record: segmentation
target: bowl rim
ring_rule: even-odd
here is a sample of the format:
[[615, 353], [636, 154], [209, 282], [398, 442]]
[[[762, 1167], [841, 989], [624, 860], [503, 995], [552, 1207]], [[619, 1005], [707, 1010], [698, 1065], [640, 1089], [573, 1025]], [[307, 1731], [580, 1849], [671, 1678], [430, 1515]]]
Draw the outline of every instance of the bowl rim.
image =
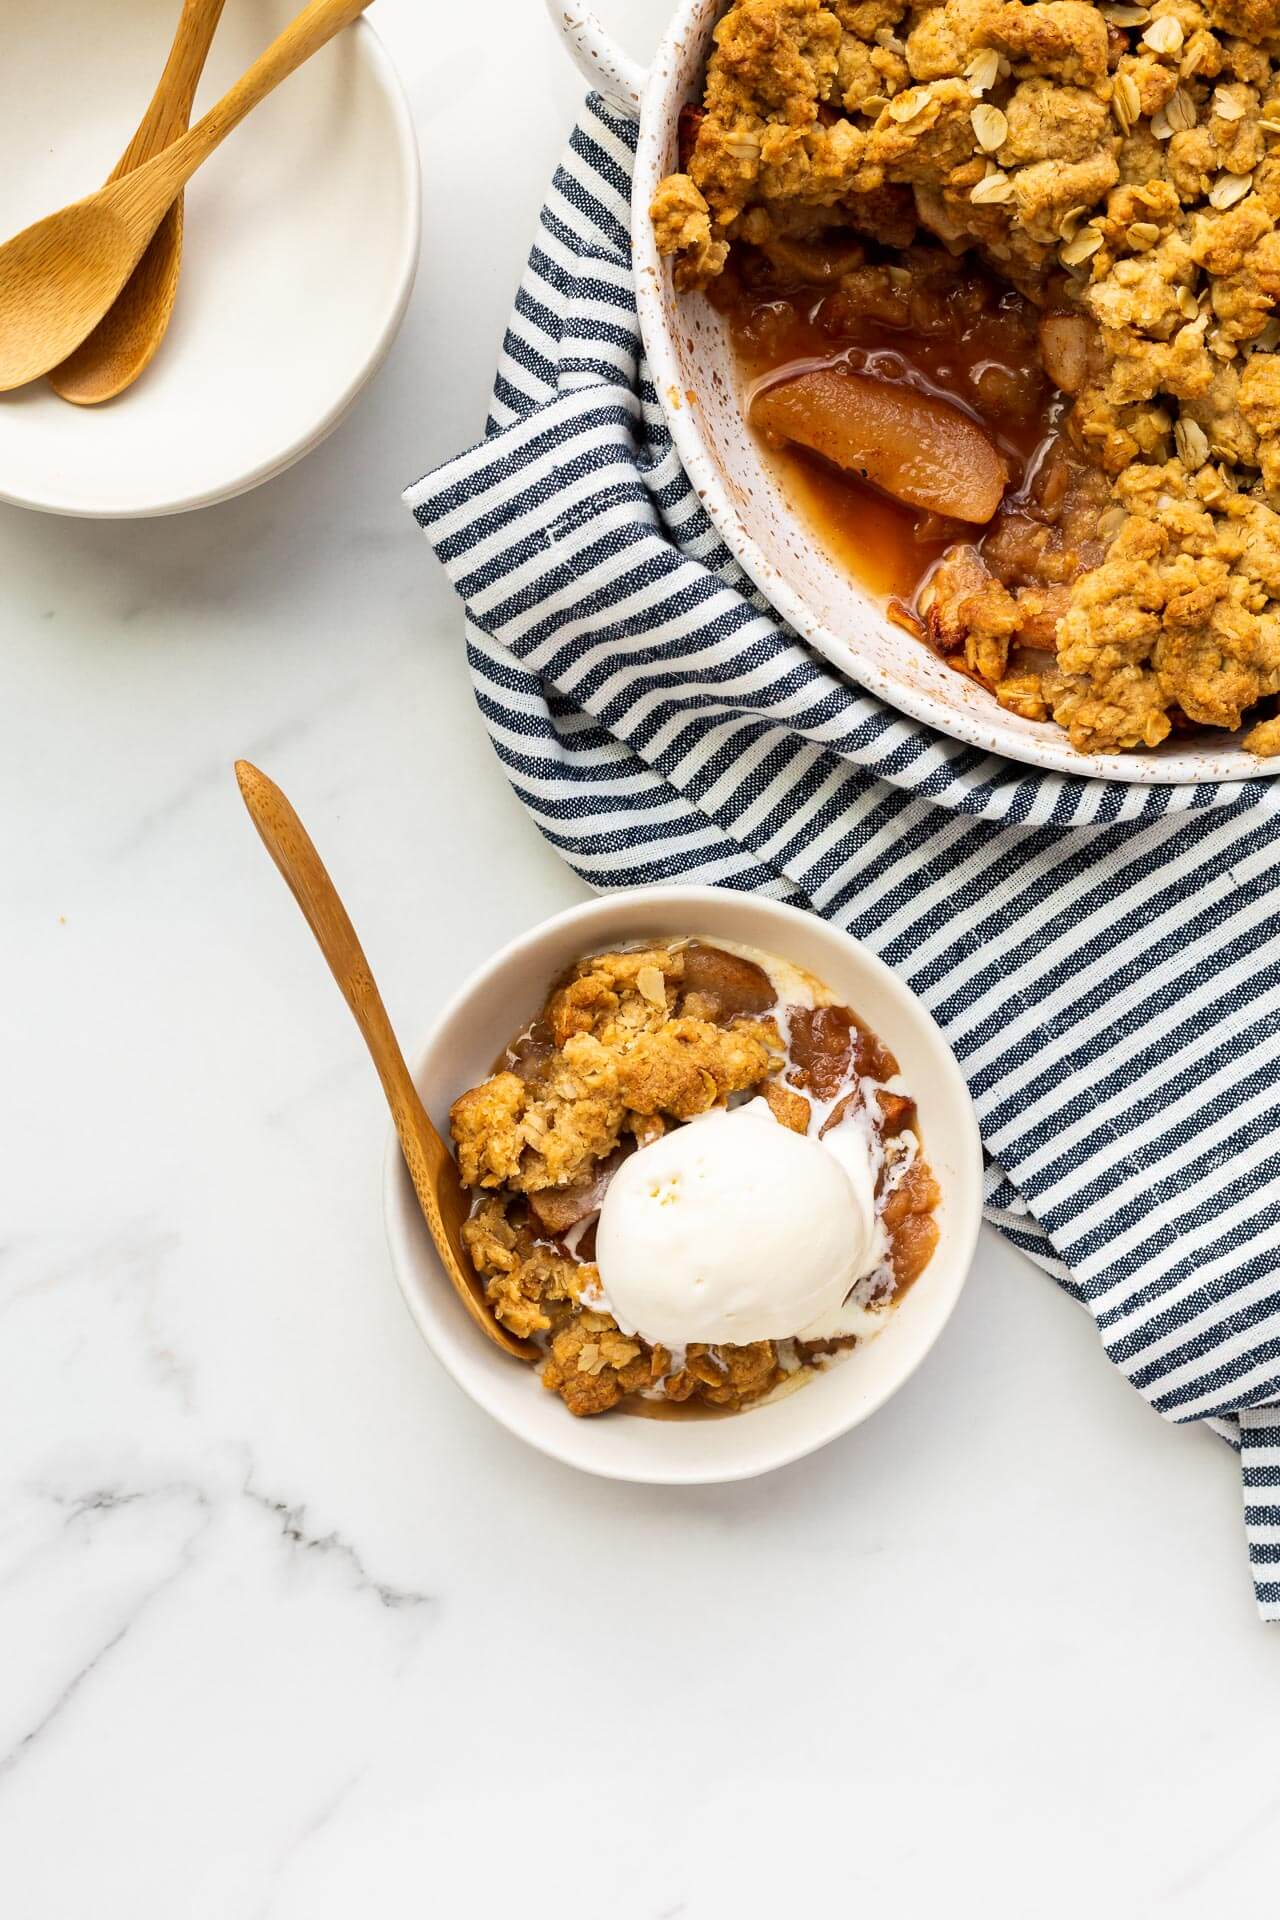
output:
[[[927, 689], [888, 675], [880, 665], [861, 656], [817, 617], [746, 529], [704, 438], [697, 407], [674, 402], [687, 388], [667, 316], [672, 263], [659, 255], [648, 203], [662, 173], [678, 102], [673, 98], [679, 62], [707, 0], [680, 0], [650, 67], [642, 92], [631, 209], [631, 242], [640, 334], [657, 398], [679, 458], [698, 496], [731, 552], [772, 606], [795, 632], [846, 676], [897, 711], [956, 741], [1020, 764], [1086, 779], [1136, 785], [1238, 784], [1280, 773], [1280, 755], [1260, 760], [1237, 743], [1196, 752], [1164, 748], [1121, 754], [1083, 754], [1054, 723], [1018, 722], [989, 697], [989, 709], [941, 708]], [[886, 629], [893, 628], [875, 596], [851, 578], [850, 588], [868, 602]]]
[[[428, 1299], [452, 1306], [452, 1295], [426, 1233], [393, 1127], [388, 1128], [382, 1168], [382, 1203], [391, 1267], [408, 1313], [439, 1364], [468, 1397], [509, 1432], [548, 1457], [598, 1477], [637, 1484], [707, 1485], [753, 1478], [797, 1461], [843, 1435], [878, 1411], [918, 1369], [941, 1337], [972, 1271], [982, 1217], [983, 1151], [971, 1095], [948, 1042], [924, 1002], [869, 948], [831, 921], [776, 900], [714, 887], [667, 884], [620, 890], [601, 895], [544, 919], [498, 949], [460, 984], [409, 1058], [411, 1074], [422, 1091], [425, 1068], [444, 1031], [497, 974], [513, 963], [529, 962], [549, 935], [615, 921], [632, 907], [671, 903], [673, 918], [695, 927], [699, 907], [732, 898], [761, 913], [762, 921], [782, 935], [794, 919], [816, 926], [849, 949], [924, 1035], [959, 1101], [965, 1138], [956, 1142], [955, 1218], [950, 1224], [955, 1257], [936, 1307], [936, 1323], [912, 1355], [859, 1403], [834, 1399], [827, 1421], [735, 1462], [700, 1463], [694, 1451], [663, 1462], [593, 1457], [592, 1420], [565, 1419], [544, 1429], [513, 1416], [517, 1401], [480, 1368], [468, 1365], [467, 1354], [485, 1352], [489, 1344], [464, 1314], [438, 1313]], [[429, 1293], [419, 1282], [426, 1269], [442, 1291]], [[733, 1426], [748, 1413], [716, 1425]]]
[[124, 506], [102, 499], [78, 502], [59, 493], [13, 492], [0, 476], [0, 504], [65, 518], [124, 521], [171, 517], [232, 500], [279, 476], [321, 445], [342, 422], [369, 381], [380, 370], [403, 322], [417, 276], [422, 234], [422, 175], [416, 128], [404, 85], [387, 47], [367, 16], [361, 16], [344, 31], [354, 32], [357, 52], [363, 51], [369, 71], [390, 114], [396, 138], [402, 217], [393, 293], [371, 347], [320, 417], [286, 446], [242, 474], [175, 498], [162, 490], [145, 500]]

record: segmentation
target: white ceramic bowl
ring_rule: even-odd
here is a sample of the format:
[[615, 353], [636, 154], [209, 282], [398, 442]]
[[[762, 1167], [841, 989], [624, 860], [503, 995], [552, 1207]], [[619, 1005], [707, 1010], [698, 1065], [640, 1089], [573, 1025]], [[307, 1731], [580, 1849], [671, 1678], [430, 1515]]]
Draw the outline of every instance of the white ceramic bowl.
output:
[[[116, 518], [171, 514], [233, 496], [285, 469], [324, 438], [380, 363], [404, 315], [419, 249], [420, 173], [411, 116], [389, 58], [371, 27], [361, 20], [294, 74], [213, 155], [188, 188], [183, 270], [172, 327], [155, 360], [132, 389], [101, 408], [69, 407], [42, 381], [0, 399], [0, 499], [57, 513]], [[178, 13], [177, 0], [25, 0], [5, 9], [0, 74], [0, 236], [93, 189], [107, 178], [141, 118], [163, 67]], [[297, 11], [301, 0], [229, 0], [218, 29], [196, 106], [197, 115], [231, 85]]]
[[677, 167], [677, 116], [683, 103], [700, 99], [712, 32], [726, 0], [681, 0], [647, 73], [617, 48], [592, 14], [548, 0], [549, 11], [580, 68], [599, 90], [640, 121], [632, 200], [632, 241], [640, 326], [654, 385], [683, 464], [731, 552], [791, 626], [836, 666], [892, 706], [956, 739], [1025, 763], [1083, 776], [1139, 783], [1238, 781], [1280, 771], [1280, 757], [1261, 762], [1238, 745], [1215, 738], [1167, 743], [1155, 751], [1108, 755], [1079, 753], [1061, 729], [1006, 713], [980, 686], [946, 666], [932, 650], [886, 618], [880, 598], [859, 587], [788, 502], [775, 470], [743, 423], [740, 384], [725, 321], [701, 295], [676, 295], [669, 262], [658, 255], [648, 209], [658, 182]]
[[926, 1009], [873, 954], [827, 922], [789, 907], [712, 888], [659, 887], [613, 894], [561, 914], [512, 943], [460, 989], [415, 1061], [415, 1078], [436, 1125], [446, 1132], [451, 1101], [487, 1075], [522, 1020], [536, 1009], [550, 984], [574, 959], [613, 944], [681, 933], [725, 938], [771, 951], [810, 970], [859, 1013], [892, 1049], [918, 1105], [927, 1156], [941, 1186], [937, 1251], [878, 1337], [787, 1397], [727, 1419], [668, 1422], [618, 1415], [576, 1420], [525, 1365], [506, 1357], [475, 1328], [439, 1267], [393, 1134], [389, 1140], [384, 1179], [385, 1212], [394, 1271], [418, 1327], [440, 1361], [472, 1398], [521, 1439], [569, 1465], [610, 1478], [657, 1483], [716, 1483], [758, 1475], [811, 1452], [867, 1418], [910, 1376], [941, 1333], [968, 1274], [981, 1217], [982, 1161], [978, 1132], [967, 1088], [948, 1046]]

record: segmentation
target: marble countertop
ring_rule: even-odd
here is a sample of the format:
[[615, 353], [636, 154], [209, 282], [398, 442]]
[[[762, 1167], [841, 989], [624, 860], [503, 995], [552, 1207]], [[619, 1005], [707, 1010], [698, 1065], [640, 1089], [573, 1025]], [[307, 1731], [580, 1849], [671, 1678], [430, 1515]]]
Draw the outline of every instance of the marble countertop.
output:
[[[1065, 1915], [1080, 1909], [1182, 1916], [1256, 1896], [1280, 1823], [1274, 1754], [1280, 1639], [1255, 1619], [1234, 1459], [1208, 1432], [1166, 1428], [1110, 1369], [1083, 1314], [989, 1231], [956, 1319], [926, 1367], [868, 1426], [784, 1473], [727, 1489], [648, 1489], [593, 1482], [523, 1449], [461, 1396], [417, 1338], [390, 1277], [378, 1204], [385, 1110], [347, 1014], [239, 806], [230, 763], [246, 754], [294, 797], [344, 890], [406, 1040], [492, 946], [583, 893], [513, 800], [473, 712], [453, 596], [397, 498], [400, 486], [477, 434], [509, 296], [580, 88], [532, 0], [443, 8], [379, 0], [373, 16], [403, 68], [420, 126], [427, 184], [423, 271], [401, 340], [350, 420], [302, 466], [241, 501], [174, 521], [108, 526], [0, 511], [5, 667], [0, 713], [0, 1134], [0, 1874], [13, 1920], [314, 1920], [389, 1912], [703, 1919], [802, 1910]], [[663, 0], [607, 0], [642, 54], [657, 36]]]

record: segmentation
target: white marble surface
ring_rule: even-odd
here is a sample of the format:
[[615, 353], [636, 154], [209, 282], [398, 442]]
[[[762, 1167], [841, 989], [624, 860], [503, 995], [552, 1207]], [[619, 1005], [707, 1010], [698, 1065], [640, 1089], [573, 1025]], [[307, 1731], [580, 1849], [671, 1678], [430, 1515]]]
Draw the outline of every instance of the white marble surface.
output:
[[[662, 1916], [868, 1912], [1190, 1915], [1267, 1897], [1280, 1836], [1275, 1750], [1280, 1638], [1257, 1624], [1245, 1566], [1235, 1461], [1208, 1433], [1167, 1430], [1108, 1368], [1082, 1315], [991, 1235], [946, 1340], [911, 1386], [866, 1428], [786, 1473], [726, 1490], [648, 1490], [592, 1483], [523, 1450], [460, 1396], [416, 1338], [387, 1271], [377, 1196], [384, 1121], [376, 1084], [330, 981], [242, 814], [230, 770], [238, 753], [262, 762], [293, 794], [343, 885], [406, 1036], [492, 944], [581, 894], [511, 798], [471, 707], [453, 600], [397, 499], [399, 486], [476, 433], [509, 294], [578, 89], [531, 0], [458, 8], [379, 0], [374, 16], [400, 61], [420, 120], [427, 180], [425, 267], [402, 340], [355, 415], [307, 464], [246, 500], [176, 522], [106, 527], [0, 512], [4, 666], [0, 745], [0, 1907], [15, 1920], [312, 1920], [385, 1913]], [[611, 1], [641, 53], [657, 31], [663, 0]]]

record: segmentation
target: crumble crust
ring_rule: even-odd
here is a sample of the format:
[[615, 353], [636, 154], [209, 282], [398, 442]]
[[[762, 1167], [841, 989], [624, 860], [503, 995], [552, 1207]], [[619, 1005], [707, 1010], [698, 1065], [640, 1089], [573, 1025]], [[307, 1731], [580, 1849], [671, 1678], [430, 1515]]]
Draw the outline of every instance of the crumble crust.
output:
[[[1062, 0], [945, 0], [945, 5], [903, 6], [896, 0], [733, 0], [717, 28], [702, 110], [689, 118], [683, 169], [660, 187], [653, 208], [660, 248], [675, 255], [678, 284], [703, 287], [722, 272], [734, 241], [768, 249], [809, 243], [851, 228], [904, 248], [919, 225], [953, 252], [969, 249], [1047, 314], [1076, 323], [1044, 363], [1073, 401], [1065, 430], [1074, 453], [1096, 470], [1096, 486], [1082, 488], [1070, 565], [1005, 567], [971, 547], [952, 548], [928, 586], [930, 635], [990, 685], [1003, 705], [1034, 720], [1052, 716], [1084, 752], [1154, 747], [1183, 721], [1231, 729], [1280, 686], [1280, 328], [1272, 313], [1280, 288], [1280, 7], [1275, 0], [1157, 0], [1149, 7]], [[1267, 717], [1244, 737], [1252, 752], [1274, 753], [1280, 728]], [[1056, 660], [1028, 664], [1023, 653], [1056, 645]]]
[[[893, 1058], [846, 1008], [787, 1009], [788, 1045], [780, 1028], [777, 989], [756, 962], [698, 942], [672, 946], [601, 954], [580, 961], [551, 994], [541, 1014], [508, 1051], [508, 1064], [453, 1103], [451, 1122], [462, 1177], [477, 1197], [462, 1234], [495, 1313], [512, 1332], [545, 1346], [542, 1382], [577, 1416], [598, 1414], [637, 1394], [733, 1412], [774, 1389], [787, 1372], [776, 1341], [714, 1346], [693, 1344], [679, 1357], [623, 1332], [603, 1306], [599, 1271], [592, 1258], [595, 1217], [612, 1174], [626, 1153], [738, 1094], [763, 1093], [780, 1123], [806, 1133], [817, 1101], [853, 1085], [845, 1100], [860, 1099], [858, 1075], [889, 1079], [898, 1071]], [[908, 1286], [933, 1252], [938, 1187], [919, 1151], [908, 1151], [883, 1202], [892, 1283]], [[906, 1132], [916, 1149], [914, 1102], [881, 1089], [875, 1124], [889, 1144]]]

